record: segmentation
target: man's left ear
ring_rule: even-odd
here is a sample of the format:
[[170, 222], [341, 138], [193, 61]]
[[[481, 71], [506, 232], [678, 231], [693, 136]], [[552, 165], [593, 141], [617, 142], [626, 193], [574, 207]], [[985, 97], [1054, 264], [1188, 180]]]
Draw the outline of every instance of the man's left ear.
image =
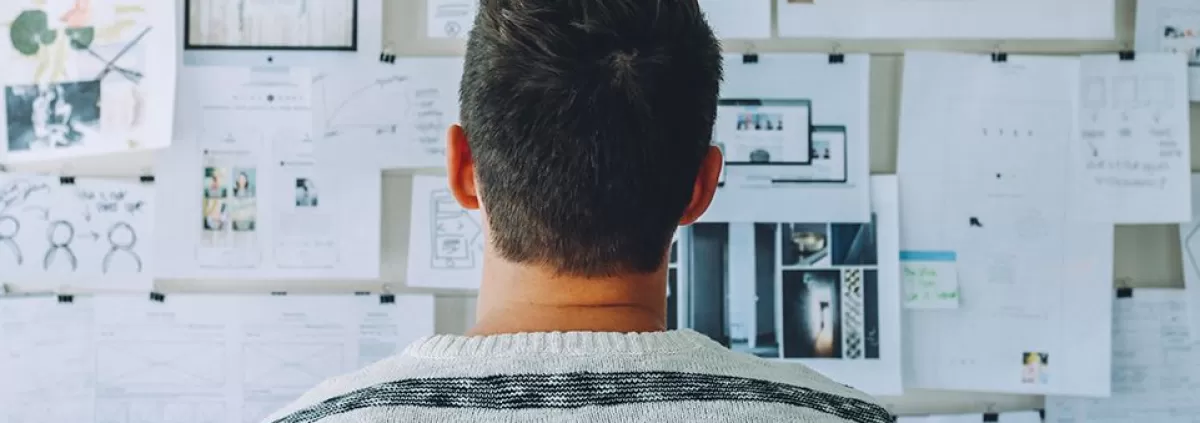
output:
[[451, 192], [457, 201], [464, 209], [475, 210], [481, 208], [476, 184], [473, 160], [465, 131], [460, 125], [454, 124], [447, 130], [446, 150], [448, 186]]

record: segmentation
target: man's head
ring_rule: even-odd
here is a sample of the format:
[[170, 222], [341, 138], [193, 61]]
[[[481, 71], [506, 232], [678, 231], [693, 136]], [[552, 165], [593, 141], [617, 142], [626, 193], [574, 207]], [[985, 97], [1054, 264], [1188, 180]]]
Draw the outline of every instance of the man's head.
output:
[[467, 46], [461, 90], [461, 127], [451, 127], [448, 143], [448, 169], [451, 188], [464, 208], [482, 207], [487, 220], [492, 250], [507, 261], [545, 267], [559, 274], [584, 277], [605, 277], [631, 273], [650, 273], [661, 269], [676, 226], [691, 223], [705, 211], [713, 196], [722, 163], [720, 153], [710, 145], [722, 72], [720, 47], [695, 0], [482, 0]]

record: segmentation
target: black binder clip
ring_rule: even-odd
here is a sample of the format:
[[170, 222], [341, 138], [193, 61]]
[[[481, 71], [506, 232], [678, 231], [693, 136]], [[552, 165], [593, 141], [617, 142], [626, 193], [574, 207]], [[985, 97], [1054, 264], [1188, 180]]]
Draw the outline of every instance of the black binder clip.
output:
[[997, 423], [999, 420], [999, 414], [994, 412], [983, 413], [983, 423]]
[[1123, 50], [1118, 53], [1119, 59], [1121, 61], [1131, 61], [1135, 60], [1135, 52], [1131, 50]]
[[385, 293], [380, 295], [380, 304], [394, 304], [395, 302], [395, 294]]
[[991, 61], [994, 63], [1003, 63], [1007, 62], [1007, 53], [997, 51], [991, 54]]
[[828, 63], [833, 64], [839, 64], [844, 63], [845, 58], [843, 54], [839, 51], [839, 44], [834, 44], [832, 51], [828, 57]]
[[73, 303], [73, 295], [58, 295], [57, 298], [57, 302], [61, 304], [68, 304]]
[[153, 292], [152, 291], [149, 295], [149, 300], [153, 302], [161, 303], [165, 302], [165, 295], [161, 293]]
[[396, 59], [396, 55], [392, 51], [389, 45], [384, 48], [381, 52], [378, 60], [382, 63], [394, 64]]
[[1116, 290], [1116, 298], [1120, 299], [1131, 298], [1133, 297], [1133, 288], [1121, 287]]
[[151, 184], [155, 182], [155, 176], [151, 175], [144, 175], [140, 177], [140, 182], [146, 184]]
[[756, 64], [759, 62], [759, 58], [758, 54], [752, 53], [747, 53], [742, 56], [742, 64]]
[[369, 296], [372, 294], [368, 291], [358, 291], [353, 294], [356, 296]]
[[75, 184], [75, 178], [71, 176], [61, 176], [59, 179], [60, 184], [63, 185], [71, 185]]
[[273, 296], [286, 296], [287, 294], [287, 292], [279, 291], [275, 291], [277, 292], [271, 292], [270, 295]]
[[1036, 410], [1038, 411], [1040, 418], [1043, 421], [1045, 421], [1045, 409], [1040, 409]]

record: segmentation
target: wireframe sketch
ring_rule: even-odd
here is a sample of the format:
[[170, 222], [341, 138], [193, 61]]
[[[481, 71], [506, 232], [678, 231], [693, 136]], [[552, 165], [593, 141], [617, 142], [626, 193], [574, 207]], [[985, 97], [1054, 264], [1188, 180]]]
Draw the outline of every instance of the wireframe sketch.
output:
[[50, 223], [47, 232], [47, 239], [49, 246], [45, 254], [43, 261], [43, 269], [49, 270], [57, 264], [57, 268], [62, 269], [65, 265], [72, 273], [78, 269], [78, 259], [71, 247], [71, 243], [75, 240], [75, 228], [70, 222], [59, 220]]
[[[5, 65], [6, 78], [13, 83], [6, 87], [7, 144], [11, 153], [78, 149], [114, 151], [170, 142], [144, 138], [137, 132], [155, 123], [143, 119], [149, 109], [144, 105], [147, 92], [142, 85], [147, 74], [147, 37], [155, 28], [146, 5], [148, 0], [102, 1], [78, 0], [13, 0], [0, 3], [0, 20], [9, 26], [7, 49], [0, 48], [0, 59]], [[172, 99], [174, 93], [156, 93], [155, 98]]]
[[219, 388], [226, 385], [226, 369], [224, 344], [219, 342], [163, 342], [141, 342], [101, 343], [97, 347], [97, 382], [99, 386], [136, 390], [162, 390], [169, 393], [171, 389], [187, 388]]
[[186, 48], [213, 49], [277, 49], [354, 50], [356, 46], [356, 0], [188, 0], [186, 10], [187, 32]]
[[291, 388], [305, 390], [328, 378], [341, 374], [344, 370], [342, 366], [344, 362], [343, 345], [335, 343], [276, 342], [278, 343], [249, 343], [243, 346], [243, 383], [248, 387]]
[[110, 250], [105, 254], [102, 264], [102, 271], [107, 274], [114, 260], [132, 263], [138, 273], [142, 271], [142, 262], [140, 257], [134, 249], [137, 242], [137, 235], [132, 226], [125, 222], [118, 222], [109, 229], [107, 236], [108, 241], [111, 246]]
[[226, 413], [227, 405], [224, 401], [202, 400], [179, 398], [167, 398], [151, 396], [138, 398], [98, 398], [95, 405], [96, 423], [138, 423], [161, 422], [198, 423], [227, 423]]
[[0, 268], [8, 261], [10, 261], [17, 266], [23, 265], [23, 257], [21, 249], [19, 245], [15, 240], [21, 229], [20, 222], [14, 217], [6, 215], [0, 215]]
[[432, 37], [459, 38], [465, 36], [473, 22], [479, 0], [440, 0], [427, 2], [429, 8], [428, 35]]
[[431, 192], [430, 200], [432, 221], [430, 227], [432, 231], [432, 269], [461, 269], [477, 267], [482, 256], [482, 227], [478, 221], [459, 206], [448, 190], [442, 189]]

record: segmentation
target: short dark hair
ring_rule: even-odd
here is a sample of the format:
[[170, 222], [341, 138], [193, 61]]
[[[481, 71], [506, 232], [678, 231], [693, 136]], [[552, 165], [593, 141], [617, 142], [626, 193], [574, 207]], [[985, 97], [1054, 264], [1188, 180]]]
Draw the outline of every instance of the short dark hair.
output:
[[460, 91], [461, 120], [475, 166], [481, 200], [486, 208], [493, 248], [508, 261], [551, 266], [560, 274], [593, 277], [652, 272], [661, 266], [673, 234], [691, 198], [696, 178], [710, 146], [722, 73], [721, 48], [695, 0], [482, 0], [468, 42]]

